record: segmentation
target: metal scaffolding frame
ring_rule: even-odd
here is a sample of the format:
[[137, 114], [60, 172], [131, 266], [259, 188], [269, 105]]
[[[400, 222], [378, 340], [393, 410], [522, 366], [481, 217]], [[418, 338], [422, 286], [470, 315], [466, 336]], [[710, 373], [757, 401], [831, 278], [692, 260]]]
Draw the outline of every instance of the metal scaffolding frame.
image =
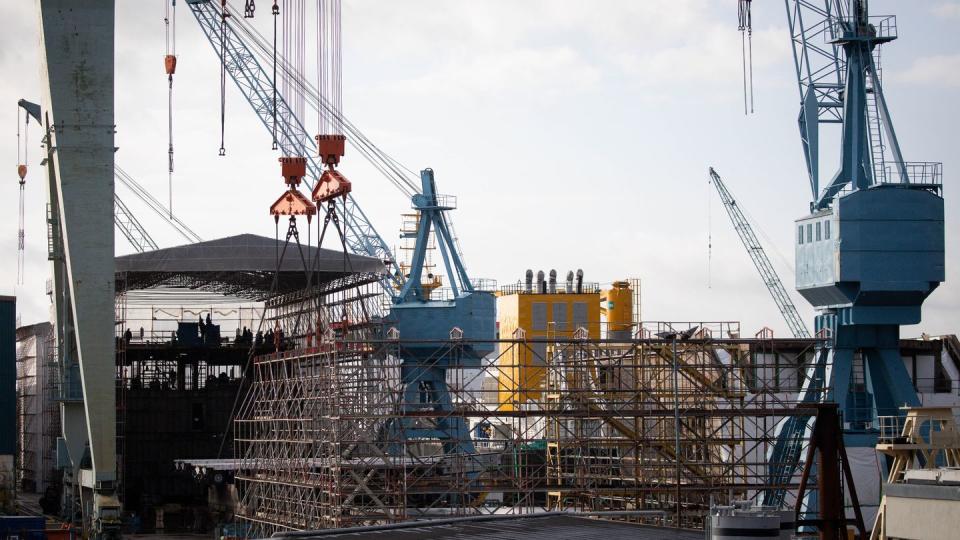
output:
[[49, 323], [40, 323], [17, 329], [17, 384], [17, 453], [18, 471], [17, 484], [19, 490], [41, 493], [51, 484], [56, 482], [54, 471], [56, 463], [56, 439], [60, 429], [60, 418], [57, 397], [58, 374], [53, 329]]
[[[778, 340], [766, 333], [750, 339], [740, 338], [738, 324], [647, 323], [629, 340], [587, 339], [585, 330], [569, 337], [545, 338], [546, 347], [521, 335], [496, 340], [496, 350], [479, 369], [451, 369], [447, 379], [454, 409], [447, 416], [466, 419], [475, 453], [459, 453], [457, 442], [402, 438], [401, 422], [423, 422], [443, 431], [444, 416], [438, 417], [438, 398], [430, 387], [420, 388], [417, 404], [404, 403], [399, 369], [410, 347], [423, 347], [426, 343], [404, 341], [393, 328], [378, 327], [369, 319], [362, 337], [320, 326], [313, 336], [294, 336], [287, 350], [253, 358], [253, 380], [235, 424], [236, 481], [240, 496], [237, 516], [254, 536], [276, 532], [391, 523], [405, 520], [500, 513], [528, 513], [551, 510], [666, 510], [665, 516], [628, 519], [699, 528], [710, 503], [727, 503], [731, 498], [756, 497], [763, 488], [793, 489], [797, 482], [770, 487], [768, 458], [780, 420], [799, 411], [795, 396], [814, 357], [815, 340]], [[457, 366], [465, 347], [479, 344], [459, 338], [454, 329], [449, 340], [430, 344], [438, 350], [431, 362]], [[535, 361], [516, 368], [538, 370], [512, 381], [504, 360], [532, 357]], [[505, 407], [497, 401], [505, 384], [525, 398]], [[336, 301], [319, 298], [318, 313], [349, 302], [342, 291]]]

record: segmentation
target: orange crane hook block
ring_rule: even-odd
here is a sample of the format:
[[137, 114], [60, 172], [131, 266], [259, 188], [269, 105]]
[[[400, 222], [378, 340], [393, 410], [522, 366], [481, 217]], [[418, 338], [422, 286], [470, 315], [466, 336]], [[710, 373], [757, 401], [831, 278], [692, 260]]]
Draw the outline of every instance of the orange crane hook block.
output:
[[345, 135], [316, 135], [315, 138], [318, 145], [318, 154], [322, 159], [324, 164], [333, 167], [339, 164], [340, 159], [345, 153]]
[[302, 157], [279, 157], [284, 181], [290, 188], [276, 201], [270, 206], [270, 213], [278, 221], [280, 216], [291, 216], [306, 215], [309, 223], [317, 211], [316, 206], [303, 195], [297, 188], [306, 172], [306, 159]]
[[167, 54], [164, 58], [165, 73], [169, 76], [171, 76], [175, 74], [177, 62], [177, 57], [172, 54]]
[[23, 164], [19, 164], [17, 169], [20, 180], [19, 181], [20, 185], [25, 184], [25, 178], [27, 174], [27, 165]]
[[329, 169], [323, 172], [312, 193], [312, 199], [318, 203], [322, 203], [330, 201], [339, 197], [344, 197], [352, 191], [352, 183], [344, 177], [340, 172], [334, 169]]

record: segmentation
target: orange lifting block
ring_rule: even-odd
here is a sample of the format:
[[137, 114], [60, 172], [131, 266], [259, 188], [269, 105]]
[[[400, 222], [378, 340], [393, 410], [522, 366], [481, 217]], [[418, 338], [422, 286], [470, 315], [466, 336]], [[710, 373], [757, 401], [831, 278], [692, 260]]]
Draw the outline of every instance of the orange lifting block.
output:
[[345, 154], [345, 141], [346, 139], [344, 135], [317, 135], [315, 138], [318, 145], [318, 156], [322, 158], [324, 164], [331, 166], [339, 164], [340, 158]]
[[326, 202], [342, 196], [344, 197], [351, 192], [352, 186], [351, 182], [344, 177], [341, 173], [334, 169], [327, 169], [322, 175], [315, 187], [312, 193], [312, 199], [317, 202]]
[[165, 70], [167, 75], [171, 75], [175, 74], [177, 59], [175, 55], [166, 54], [164, 60]]
[[285, 193], [275, 202], [270, 206], [270, 214], [279, 220], [279, 216], [292, 216], [305, 215], [310, 220], [312, 216], [316, 214], [317, 210], [315, 205], [310, 202], [305, 196], [295, 189], [290, 189]]
[[20, 179], [20, 184], [24, 184], [25, 182], [25, 178], [27, 174], [27, 165], [23, 164], [19, 164], [17, 169], [18, 171], [18, 175]]
[[281, 164], [282, 174], [286, 183], [292, 187], [300, 184], [301, 180], [306, 174], [306, 158], [302, 157], [281, 157], [279, 160]]

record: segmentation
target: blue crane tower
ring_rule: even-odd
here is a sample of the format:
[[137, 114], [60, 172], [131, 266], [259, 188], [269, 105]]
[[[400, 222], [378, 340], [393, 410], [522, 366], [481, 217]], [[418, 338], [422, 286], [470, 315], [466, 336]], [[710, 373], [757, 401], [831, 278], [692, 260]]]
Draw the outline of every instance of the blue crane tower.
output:
[[[843, 414], [845, 443], [853, 451], [871, 452], [877, 440], [878, 416], [901, 414], [900, 406], [918, 404], [918, 397], [899, 354], [900, 325], [920, 323], [922, 303], [944, 279], [944, 208], [941, 193], [941, 163], [904, 162], [882, 87], [878, 47], [897, 38], [896, 16], [869, 16], [867, 0], [790, 0], [786, 2], [801, 100], [799, 127], [812, 195], [809, 214], [795, 221], [796, 288], [817, 310], [815, 332], [823, 341], [800, 395], [802, 401], [837, 401]], [[772, 468], [770, 483], [784, 485], [792, 477], [808, 427], [806, 418], [791, 418], [783, 422], [770, 460]], [[819, 127], [822, 123], [841, 125], [840, 169], [822, 189], [820, 185]], [[764, 495], [766, 504], [783, 504], [784, 489], [772, 489]]]
[[[409, 273], [399, 294], [395, 297], [387, 322], [399, 332], [399, 338], [407, 342], [401, 361], [402, 412], [429, 411], [436, 415], [424, 423], [415, 417], [402, 416], [400, 426], [390, 426], [395, 432], [387, 440], [396, 441], [434, 439], [442, 441], [445, 454], [473, 455], [475, 450], [464, 418], [456, 415], [446, 380], [447, 370], [453, 368], [480, 368], [483, 357], [493, 351], [495, 332], [495, 299], [491, 293], [476, 290], [470, 280], [460, 257], [445, 213], [455, 207], [454, 199], [437, 193], [433, 171], [427, 169], [421, 172], [422, 192], [413, 196], [412, 204], [419, 214], [419, 222], [414, 233], [415, 242]], [[449, 299], [434, 299], [429, 287], [424, 286], [422, 277], [431, 233], [436, 237], [452, 293]], [[452, 339], [463, 342], [455, 354], [443, 354]], [[400, 453], [401, 447], [395, 443], [390, 450], [395, 455]]]
[[[403, 344], [400, 369], [401, 401], [401, 422], [387, 427], [384, 437], [390, 441], [430, 439], [441, 441], [445, 454], [474, 454], [474, 447], [464, 418], [457, 415], [446, 381], [448, 369], [478, 368], [483, 357], [491, 352], [495, 335], [495, 299], [490, 292], [476, 290], [466, 271], [447, 213], [455, 208], [455, 199], [438, 193], [433, 170], [421, 170], [419, 187], [408, 180], [397, 163], [377, 148], [324, 99], [281, 55], [276, 54], [277, 68], [286, 72], [301, 84], [310, 106], [338, 116], [347, 131], [349, 143], [409, 196], [418, 216], [413, 253], [409, 269], [401, 268], [387, 245], [357, 204], [349, 196], [344, 209], [347, 213], [345, 239], [350, 251], [384, 260], [390, 270], [381, 281], [384, 290], [391, 298], [391, 310], [384, 322], [390, 336], [399, 338]], [[273, 80], [264, 66], [275, 52], [257, 31], [236, 16], [230, 25], [221, 28], [220, 5], [209, 0], [187, 0], [188, 6], [226, 70], [267, 130], [275, 133], [278, 148], [286, 155], [306, 155], [307, 185], [312, 187], [309, 177], [320, 178], [324, 165], [313, 153], [313, 138], [281, 94], [277, 94], [275, 115]], [[422, 282], [431, 237], [435, 240], [441, 255], [450, 287], [450, 294], [441, 298]], [[392, 444], [387, 451], [397, 456], [403, 451], [402, 445]], [[459, 344], [454, 354], [449, 354], [451, 340]]]

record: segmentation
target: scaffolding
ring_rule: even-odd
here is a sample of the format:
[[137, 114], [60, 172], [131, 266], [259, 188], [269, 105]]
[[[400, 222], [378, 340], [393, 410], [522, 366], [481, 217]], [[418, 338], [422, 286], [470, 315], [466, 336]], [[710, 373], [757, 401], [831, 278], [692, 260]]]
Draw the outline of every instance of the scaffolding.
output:
[[57, 371], [53, 329], [49, 323], [37, 323], [17, 330], [17, 451], [18, 472], [17, 483], [19, 489], [26, 492], [42, 493], [52, 483], [56, 482], [54, 471], [55, 463], [56, 439], [60, 429], [60, 417], [57, 400]]
[[[529, 513], [553, 510], [625, 511], [664, 510], [664, 517], [625, 518], [665, 525], [700, 527], [710, 504], [757, 496], [762, 489], [793, 489], [795, 482], [771, 486], [768, 459], [780, 420], [797, 412], [796, 394], [814, 358], [815, 340], [777, 340], [766, 334], [742, 339], [736, 323], [644, 323], [630, 340], [590, 339], [585, 329], [569, 335], [526, 339], [521, 332], [499, 341], [479, 369], [457, 369], [466, 347], [491, 344], [465, 340], [452, 328], [450, 339], [440, 343], [405, 342], [393, 328], [378, 327], [376, 318], [369, 319], [362, 337], [317, 328], [315, 339], [296, 338], [287, 350], [254, 357], [252, 385], [235, 424], [236, 481], [240, 496], [237, 516], [255, 536], [282, 531], [383, 524], [408, 520], [502, 513]], [[447, 375], [454, 410], [438, 418], [439, 395], [426, 385], [406, 404], [399, 369], [412, 348], [427, 345], [438, 351], [423, 369], [434, 363], [452, 366]], [[419, 423], [442, 431], [449, 417], [462, 417], [470, 428], [468, 441], [404, 439], [400, 423]], [[503, 404], [499, 387], [518, 370], [503, 369], [510, 359], [537, 355], [546, 376], [509, 381], [525, 399]], [[319, 313], [344, 301], [319, 298]]]

